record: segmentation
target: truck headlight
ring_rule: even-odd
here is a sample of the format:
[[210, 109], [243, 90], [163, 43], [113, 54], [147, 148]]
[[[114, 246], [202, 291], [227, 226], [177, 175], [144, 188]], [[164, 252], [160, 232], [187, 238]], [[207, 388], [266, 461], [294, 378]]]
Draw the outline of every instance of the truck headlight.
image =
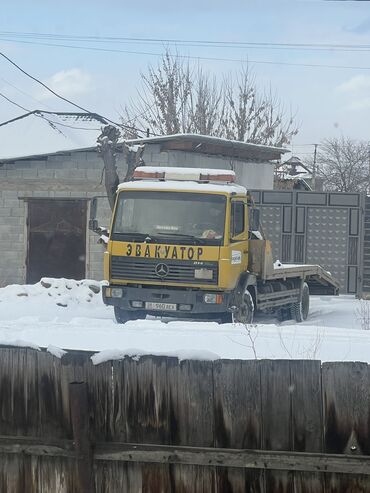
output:
[[123, 293], [122, 288], [111, 288], [111, 297], [114, 298], [121, 298]]
[[211, 269], [201, 268], [199, 269], [195, 269], [194, 274], [194, 276], [196, 279], [211, 280], [213, 279], [213, 272]]

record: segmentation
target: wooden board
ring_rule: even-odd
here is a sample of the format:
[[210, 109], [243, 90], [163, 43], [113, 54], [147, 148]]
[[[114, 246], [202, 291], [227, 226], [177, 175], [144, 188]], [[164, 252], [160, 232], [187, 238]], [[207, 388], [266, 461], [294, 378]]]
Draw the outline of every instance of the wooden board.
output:
[[[171, 406], [171, 426], [175, 429], [171, 436], [171, 445], [192, 445], [212, 447], [214, 442], [214, 413], [213, 402], [214, 398], [213, 383], [213, 363], [206, 361], [187, 360], [176, 363], [178, 365], [168, 365], [168, 388]], [[214, 491], [215, 479], [215, 467], [172, 465], [171, 470], [172, 483], [174, 491], [185, 492], [191, 491], [197, 493]]]
[[110, 411], [112, 404], [112, 377], [111, 362], [104, 363], [95, 367], [91, 361], [91, 352], [74, 352], [68, 353], [61, 359], [61, 392], [64, 418], [68, 424], [69, 434], [68, 439], [72, 436], [70, 420], [69, 384], [73, 382], [86, 382], [88, 386], [88, 392], [89, 404], [91, 409], [90, 416], [86, 417], [90, 420], [91, 431], [96, 440], [101, 440], [110, 439], [111, 436], [109, 424]]
[[[366, 363], [354, 362], [335, 362], [333, 363], [323, 363], [322, 368], [323, 402], [324, 408], [324, 451], [329, 453], [350, 454], [370, 454], [370, 389], [369, 368]], [[352, 477], [334, 474], [325, 476], [327, 490], [331, 492], [352, 492], [370, 491], [370, 479], [363, 476]]]
[[[234, 360], [219, 360], [214, 363], [214, 404], [215, 424], [214, 443], [215, 447], [235, 448], [260, 449], [262, 444], [262, 424], [260, 419], [261, 407], [260, 366], [259, 361]], [[217, 485], [218, 491], [242, 492], [246, 491], [255, 492], [263, 491], [263, 471], [246, 471], [229, 468], [217, 468]]]
[[32, 349], [20, 348], [0, 348], [0, 435], [32, 435], [37, 436], [40, 432], [39, 427], [38, 404], [37, 379], [37, 351]]
[[[322, 406], [321, 371], [321, 365], [320, 361], [315, 361], [305, 360], [297, 361], [291, 360], [289, 364], [290, 368], [290, 386], [292, 439], [291, 450], [298, 452], [313, 452], [319, 453], [323, 451], [323, 429]], [[324, 493], [324, 475], [312, 473], [294, 473], [294, 489], [295, 493]]]
[[[142, 357], [139, 361], [128, 357], [121, 361], [113, 363], [113, 403], [111, 421], [111, 426], [113, 439], [140, 443], [165, 444], [171, 443], [171, 436], [175, 431], [171, 408], [168, 375], [168, 368], [179, 366], [177, 358], [155, 357]], [[128, 491], [135, 486], [137, 482], [141, 481], [143, 491], [148, 491], [151, 483], [158, 485], [161, 484], [170, 491], [170, 465], [141, 464], [139, 474], [135, 465], [126, 464], [126, 480], [128, 484]], [[152, 482], [157, 472], [157, 481]], [[135, 469], [136, 477], [132, 474]], [[133, 486], [129, 483], [133, 481]]]

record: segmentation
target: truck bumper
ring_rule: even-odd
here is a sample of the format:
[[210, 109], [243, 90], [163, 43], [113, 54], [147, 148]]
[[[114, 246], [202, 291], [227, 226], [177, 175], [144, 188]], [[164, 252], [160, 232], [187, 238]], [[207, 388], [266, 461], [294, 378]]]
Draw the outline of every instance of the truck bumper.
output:
[[[153, 315], [162, 315], [187, 317], [202, 315], [204, 316], [222, 314], [229, 311], [229, 305], [231, 297], [231, 293], [227, 292], [204, 291], [187, 289], [167, 289], [152, 287], [142, 287], [120, 286], [109, 285], [103, 287], [103, 300], [105, 304], [115, 306], [128, 311], [138, 311]], [[205, 303], [205, 294], [209, 294], [218, 295], [217, 299], [217, 303]], [[117, 296], [120, 292], [116, 290], [121, 290], [121, 296]], [[166, 309], [170, 305], [172, 309]], [[142, 306], [137, 305], [142, 302]], [[157, 305], [157, 309], [152, 308]]]

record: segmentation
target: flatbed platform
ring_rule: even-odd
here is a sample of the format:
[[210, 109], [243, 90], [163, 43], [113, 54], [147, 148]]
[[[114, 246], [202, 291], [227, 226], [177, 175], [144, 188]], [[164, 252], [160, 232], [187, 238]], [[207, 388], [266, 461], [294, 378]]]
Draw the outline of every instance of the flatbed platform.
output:
[[285, 279], [298, 277], [305, 280], [309, 286], [311, 294], [339, 294], [340, 283], [327, 271], [318, 265], [302, 264], [281, 264], [281, 266], [274, 265], [273, 271], [266, 274], [266, 280]]
[[264, 282], [271, 281], [284, 281], [288, 279], [299, 278], [303, 280], [308, 284], [311, 294], [333, 294], [335, 295], [339, 293], [340, 283], [327, 271], [318, 265], [310, 264], [296, 264], [273, 262], [270, 242], [263, 240], [250, 240], [250, 259], [249, 270]]

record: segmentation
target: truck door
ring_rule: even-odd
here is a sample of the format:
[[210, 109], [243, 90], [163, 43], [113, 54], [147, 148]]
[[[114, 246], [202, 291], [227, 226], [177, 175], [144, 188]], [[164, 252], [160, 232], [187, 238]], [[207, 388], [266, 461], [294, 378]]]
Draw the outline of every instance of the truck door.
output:
[[234, 276], [238, 276], [239, 274], [247, 269], [248, 261], [248, 224], [247, 201], [242, 199], [234, 199], [231, 203], [230, 232], [230, 250], [231, 268]]

